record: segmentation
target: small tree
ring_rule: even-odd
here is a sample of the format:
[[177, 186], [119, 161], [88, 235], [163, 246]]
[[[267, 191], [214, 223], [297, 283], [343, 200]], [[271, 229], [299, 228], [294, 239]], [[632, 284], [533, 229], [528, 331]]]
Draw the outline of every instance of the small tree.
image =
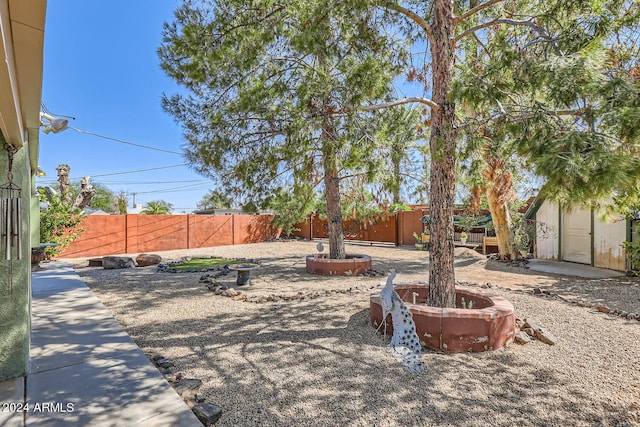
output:
[[62, 200], [60, 195], [52, 193], [46, 194], [44, 190], [40, 188], [40, 200], [44, 202], [48, 202], [48, 209], [40, 213], [40, 230], [41, 240], [45, 242], [58, 244], [58, 246], [45, 248], [45, 254], [48, 259], [56, 256], [66, 248], [86, 230], [80, 226], [80, 222], [86, 217], [79, 208], [72, 208], [69, 203]]
[[173, 208], [172, 204], [162, 200], [158, 200], [154, 201], [151, 201], [146, 204], [140, 214], [155, 215], [163, 215], [170, 214]]
[[312, 188], [307, 187], [307, 192], [307, 197], [303, 197], [294, 193], [295, 189], [279, 189], [273, 196], [269, 197], [264, 205], [266, 209], [271, 210], [274, 215], [272, 225], [277, 229], [281, 229], [282, 235], [287, 236], [291, 235], [294, 231], [298, 231], [296, 225], [306, 220], [312, 211], [314, 206], [315, 198], [308, 195], [312, 193]]
[[389, 87], [397, 70], [392, 60], [403, 53], [389, 49], [384, 32], [363, 4], [349, 4], [342, 1], [273, 3], [258, 1], [247, 7], [245, 3], [229, 0], [186, 2], [176, 10], [174, 22], [165, 25], [159, 53], [163, 70], [189, 93], [163, 98], [163, 106], [185, 129], [187, 159], [198, 171], [220, 179], [222, 185], [252, 200], [264, 200], [280, 188], [287, 188], [299, 195], [298, 188], [308, 185], [322, 187], [326, 199], [330, 258], [345, 259], [344, 236], [340, 206], [341, 182], [345, 177], [373, 165], [383, 165], [371, 154], [382, 141], [371, 137], [371, 114], [360, 111], [362, 106], [388, 99]]
[[117, 209], [117, 213], [122, 215], [126, 215], [127, 214], [127, 210], [128, 198], [126, 193], [121, 191], [115, 196]]

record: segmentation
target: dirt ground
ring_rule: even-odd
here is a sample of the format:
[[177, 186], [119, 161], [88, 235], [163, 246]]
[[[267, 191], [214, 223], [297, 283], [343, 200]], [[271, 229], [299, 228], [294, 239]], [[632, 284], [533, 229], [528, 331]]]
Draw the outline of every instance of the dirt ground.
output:
[[[640, 314], [640, 280], [635, 278], [585, 279], [540, 273], [499, 263], [467, 249], [456, 249], [456, 280], [471, 286], [492, 286], [487, 290], [511, 300], [519, 317], [531, 319], [556, 335], [557, 343], [551, 346], [538, 341], [485, 353], [446, 354], [424, 349], [425, 374], [416, 376], [406, 373], [385, 347], [389, 340], [374, 331], [369, 322], [369, 290], [383, 283], [390, 268], [398, 271], [395, 283], [410, 283], [428, 280], [428, 253], [405, 247], [348, 244], [347, 252], [370, 254], [379, 276], [318, 277], [306, 273], [304, 256], [316, 252], [316, 242], [294, 241], [231, 246], [184, 251], [159, 252], [165, 261], [175, 261], [184, 256], [240, 257], [260, 261], [260, 267], [253, 273], [252, 284], [237, 289], [253, 303], [213, 294], [199, 280], [203, 273], [159, 273], [156, 267], [115, 270], [87, 267], [87, 259], [63, 259], [71, 264], [147, 355], [160, 354], [173, 360], [177, 370], [204, 381], [200, 393], [225, 411], [217, 425], [318, 426], [457, 426], [640, 425], [640, 321], [604, 314], [574, 301]], [[220, 283], [235, 288], [235, 273], [219, 278]], [[533, 294], [537, 287], [544, 293]]]

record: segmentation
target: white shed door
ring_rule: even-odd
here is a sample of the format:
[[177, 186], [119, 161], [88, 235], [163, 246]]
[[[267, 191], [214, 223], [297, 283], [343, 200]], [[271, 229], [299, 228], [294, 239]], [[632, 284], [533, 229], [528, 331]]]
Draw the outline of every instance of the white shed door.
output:
[[591, 264], [591, 214], [590, 210], [582, 209], [575, 209], [572, 211], [563, 211], [562, 238], [562, 260], [586, 264]]

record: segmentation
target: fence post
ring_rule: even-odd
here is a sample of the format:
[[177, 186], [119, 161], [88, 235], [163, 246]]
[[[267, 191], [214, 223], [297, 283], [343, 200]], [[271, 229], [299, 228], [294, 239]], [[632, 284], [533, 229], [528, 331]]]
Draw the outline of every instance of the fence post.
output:
[[187, 249], [190, 249], [190, 224], [191, 220], [190, 218], [191, 214], [187, 214], [186, 216], [187, 220], [186, 229], [187, 236], [186, 237], [186, 243]]
[[399, 211], [395, 213], [395, 235], [394, 242], [396, 247], [399, 246], [399, 237], [400, 217], [400, 211]]

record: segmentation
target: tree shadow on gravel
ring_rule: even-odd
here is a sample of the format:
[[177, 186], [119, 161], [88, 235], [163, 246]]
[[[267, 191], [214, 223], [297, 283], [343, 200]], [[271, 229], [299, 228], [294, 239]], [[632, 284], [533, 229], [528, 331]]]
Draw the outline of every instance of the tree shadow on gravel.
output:
[[591, 399], [588, 394], [552, 367], [542, 367], [530, 360], [516, 347], [487, 353], [443, 354], [427, 350], [424, 356], [425, 373], [417, 376], [406, 373], [385, 348], [388, 342], [369, 325], [369, 311], [353, 307], [341, 308], [342, 317], [336, 314], [335, 301], [323, 300], [281, 304], [252, 305], [252, 310], [239, 313], [223, 312], [210, 314], [205, 318], [166, 322], [159, 318], [157, 328], [147, 328], [143, 336], [132, 336], [142, 348], [170, 349], [175, 346], [188, 350], [184, 356], [173, 358], [179, 368], [196, 372], [204, 381], [202, 391], [226, 411], [218, 425], [289, 425], [294, 426], [341, 425], [392, 425], [403, 426], [426, 425], [449, 426], [632, 425], [637, 421], [638, 407], [620, 407]]

